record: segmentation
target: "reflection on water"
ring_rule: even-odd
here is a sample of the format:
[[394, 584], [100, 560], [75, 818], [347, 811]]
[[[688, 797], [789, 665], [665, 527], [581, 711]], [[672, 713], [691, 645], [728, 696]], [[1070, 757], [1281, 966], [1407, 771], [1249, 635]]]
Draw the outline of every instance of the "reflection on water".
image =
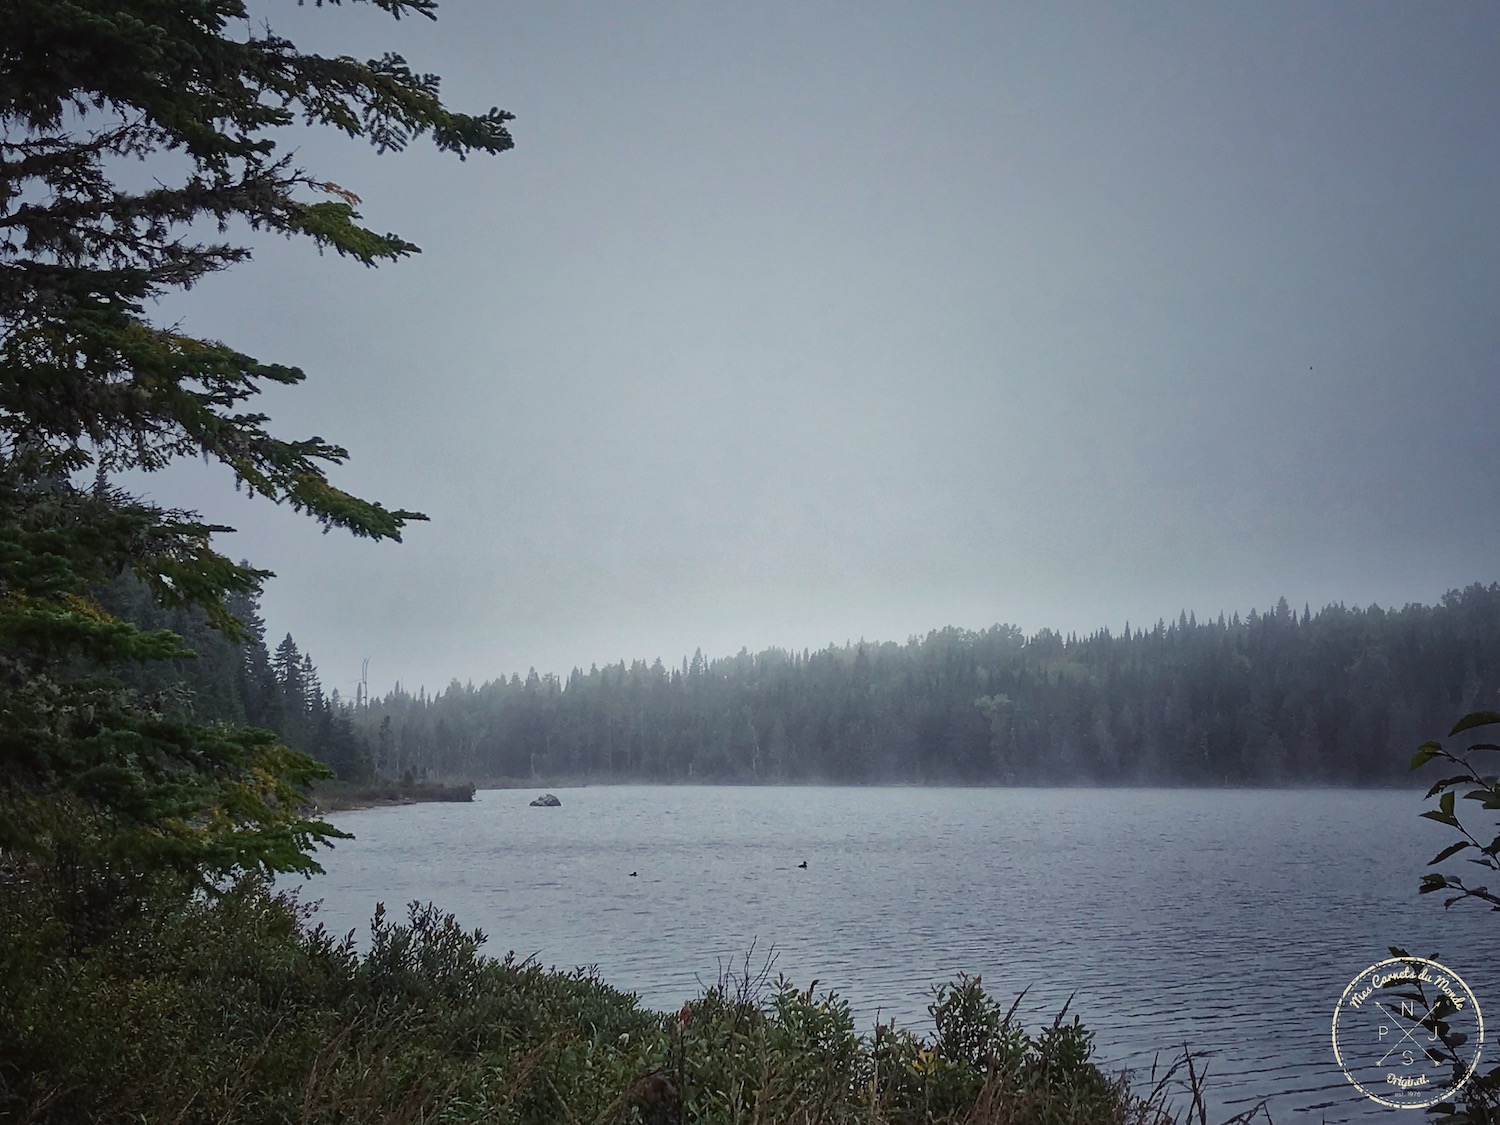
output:
[[1390, 792], [1005, 789], [593, 787], [559, 791], [561, 809], [530, 808], [531, 791], [484, 791], [472, 805], [418, 805], [340, 814], [334, 819], [357, 836], [321, 858], [327, 871], [304, 894], [323, 901], [319, 917], [332, 930], [364, 929], [376, 902], [432, 901], [489, 935], [492, 954], [512, 950], [558, 967], [597, 965], [604, 979], [660, 1009], [675, 1008], [751, 949], [776, 951], [776, 968], [803, 987], [815, 978], [850, 1001], [865, 1033], [877, 1015], [923, 1030], [932, 985], [976, 972], [1004, 1005], [1028, 988], [1021, 1012], [1031, 1029], [1049, 1021], [1069, 998], [1112, 1067], [1145, 1067], [1188, 1046], [1208, 1054], [1213, 1106], [1222, 1113], [1270, 1095], [1277, 1121], [1323, 1116], [1328, 1122], [1371, 1119], [1391, 1112], [1361, 1099], [1336, 1068], [1331, 1045], [1332, 1010], [1348, 981], [1395, 945], [1445, 960], [1500, 1014], [1500, 926], [1482, 909], [1444, 911], [1414, 892], [1425, 863], [1450, 838], [1419, 816], [1419, 794]]

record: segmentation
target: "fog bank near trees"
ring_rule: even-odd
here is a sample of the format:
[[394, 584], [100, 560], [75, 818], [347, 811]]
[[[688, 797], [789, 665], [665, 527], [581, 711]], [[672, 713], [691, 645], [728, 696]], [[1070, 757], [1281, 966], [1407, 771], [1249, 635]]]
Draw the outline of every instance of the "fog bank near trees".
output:
[[798, 653], [775, 649], [710, 660], [698, 653], [674, 667], [638, 660], [557, 676], [536, 674], [413, 694], [399, 688], [351, 712], [381, 768], [490, 779], [548, 777], [658, 781], [1283, 784], [1288, 783], [1377, 784], [1402, 780], [1415, 745], [1451, 724], [1453, 715], [1495, 703], [1500, 684], [1500, 584], [1475, 584], [1430, 606], [1292, 609], [1283, 597], [1270, 612], [1200, 622], [1189, 614], [1142, 629], [1064, 636], [1045, 630], [1029, 638], [1008, 624], [976, 632], [946, 627], [902, 644], [863, 642]]

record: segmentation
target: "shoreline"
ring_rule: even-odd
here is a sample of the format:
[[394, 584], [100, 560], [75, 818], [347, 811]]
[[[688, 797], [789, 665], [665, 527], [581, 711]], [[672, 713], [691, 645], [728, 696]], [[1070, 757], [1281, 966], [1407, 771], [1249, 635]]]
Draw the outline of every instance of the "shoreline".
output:
[[415, 804], [473, 802], [479, 792], [544, 794], [553, 790], [572, 790], [592, 788], [677, 788], [858, 789], [1049, 790], [1213, 792], [1374, 791], [1421, 794], [1427, 790], [1425, 784], [1326, 784], [1244, 785], [1136, 784], [1130, 785], [1039, 783], [1001, 784], [986, 782], [937, 781], [858, 781], [797, 780], [792, 781], [668, 779], [570, 778], [545, 780], [487, 779], [476, 782], [424, 782], [409, 786], [396, 783], [364, 785], [321, 783], [310, 792], [310, 805], [318, 815], [366, 809], [403, 807]]
[[954, 789], [973, 790], [1011, 790], [1226, 791], [1272, 792], [1303, 791], [1362, 791], [1425, 792], [1429, 783], [1401, 779], [1400, 783], [1236, 784], [1139, 783], [1135, 784], [1110, 784], [1093, 781], [1067, 782], [968, 782], [956, 780], [910, 781], [905, 780], [859, 781], [816, 779], [782, 780], [748, 779], [684, 779], [575, 778], [538, 779], [522, 782], [511, 779], [485, 779], [473, 783], [476, 791], [546, 791], [552, 789], [579, 789], [595, 787], [712, 788]]
[[396, 807], [421, 803], [447, 803], [472, 802], [478, 787], [470, 783], [424, 782], [395, 782], [362, 784], [341, 782], [323, 782], [315, 784], [308, 793], [309, 802], [318, 815], [368, 808]]

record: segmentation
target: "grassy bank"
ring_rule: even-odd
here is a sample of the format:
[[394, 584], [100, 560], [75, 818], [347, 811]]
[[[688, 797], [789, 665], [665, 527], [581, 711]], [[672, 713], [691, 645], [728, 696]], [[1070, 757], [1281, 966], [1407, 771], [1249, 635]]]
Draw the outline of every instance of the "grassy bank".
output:
[[315, 783], [310, 794], [314, 806], [323, 813], [360, 808], [427, 802], [472, 802], [477, 787], [470, 783], [450, 783], [423, 781], [383, 781], [357, 783], [329, 780]]
[[229, 1122], [324, 1123], [632, 1122], [1021, 1123], [1172, 1122], [1165, 1086], [1154, 1091], [1102, 1073], [1090, 1060], [1091, 1036], [1074, 1020], [1027, 1034], [983, 993], [980, 981], [962, 979], [935, 994], [932, 1038], [885, 1025], [861, 1036], [839, 997], [750, 974], [726, 978], [673, 1013], [653, 1013], [588, 972], [559, 972], [481, 953], [482, 937], [431, 908], [413, 908], [401, 923], [379, 910], [366, 953], [308, 923], [300, 908], [249, 879], [213, 900], [159, 885], [130, 909], [91, 919], [71, 888], [12, 869], [0, 884], [0, 1119], [21, 1123]]

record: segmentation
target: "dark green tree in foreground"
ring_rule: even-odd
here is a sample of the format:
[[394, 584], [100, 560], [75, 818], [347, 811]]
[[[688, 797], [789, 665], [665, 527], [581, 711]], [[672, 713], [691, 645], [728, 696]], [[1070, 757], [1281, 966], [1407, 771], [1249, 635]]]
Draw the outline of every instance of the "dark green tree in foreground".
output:
[[[106, 871], [114, 880], [167, 869], [207, 878], [240, 870], [308, 870], [312, 846], [337, 832], [299, 811], [304, 786], [326, 770], [257, 729], [189, 721], [168, 701], [125, 688], [111, 668], [185, 654], [176, 634], [140, 629], [104, 613], [90, 591], [131, 571], [163, 606], [196, 607], [227, 637], [243, 635], [230, 605], [268, 575], [218, 553], [210, 526], [194, 513], [161, 509], [109, 485], [112, 474], [158, 469], [181, 457], [203, 457], [230, 467], [240, 487], [357, 535], [399, 540], [404, 523], [422, 516], [360, 499], [332, 485], [325, 474], [346, 452], [321, 438], [284, 439], [248, 403], [267, 384], [297, 384], [304, 373], [149, 321], [148, 303], [249, 257], [232, 232], [263, 231], [301, 237], [370, 266], [413, 253], [415, 245], [362, 227], [354, 193], [297, 165], [278, 149], [278, 130], [296, 123], [326, 125], [390, 151], [423, 134], [459, 157], [511, 148], [507, 113], [460, 114], [443, 107], [435, 76], [417, 74], [394, 53], [371, 61], [308, 54], [251, 21], [241, 0], [7, 0], [0, 8], [0, 861], [58, 875], [68, 886]], [[434, 16], [434, 0], [368, 0], [392, 15]], [[117, 174], [146, 158], [156, 185], [137, 191]]]

